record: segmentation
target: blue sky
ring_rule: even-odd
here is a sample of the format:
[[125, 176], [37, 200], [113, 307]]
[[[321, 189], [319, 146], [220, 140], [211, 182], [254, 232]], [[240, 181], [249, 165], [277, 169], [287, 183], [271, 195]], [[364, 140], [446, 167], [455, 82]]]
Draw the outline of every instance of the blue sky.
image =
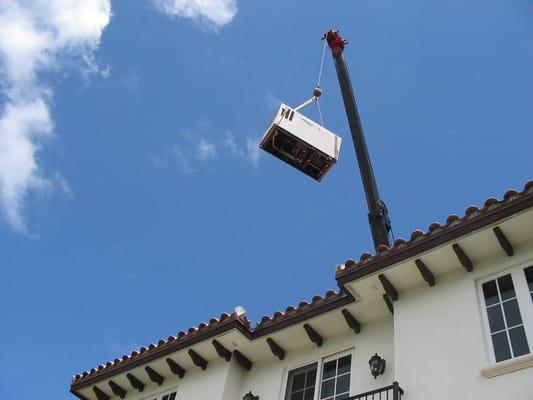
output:
[[[73, 1], [67, 20], [62, 18], [66, 6], [58, 1], [3, 0], [0, 5], [0, 103], [0, 177], [1, 315], [0, 398], [19, 397], [21, 388], [38, 388], [43, 399], [67, 398], [71, 375], [243, 305], [252, 321], [334, 287], [334, 265], [372, 249], [366, 206], [331, 56], [326, 53], [321, 104], [326, 127], [344, 138], [339, 162], [320, 184], [256, 149], [257, 142], [280, 101], [296, 106], [309, 96], [317, 80], [324, 28], [337, 27], [350, 42], [345, 52], [381, 194], [389, 207], [395, 237], [407, 237], [412, 230], [425, 227], [513, 187], [520, 188], [531, 177], [533, 136], [533, 3], [528, 0], [475, 0], [471, 1], [373, 0], [327, 2], [215, 0], [201, 8], [196, 0]], [[317, 120], [316, 110], [311, 106], [304, 112]]]

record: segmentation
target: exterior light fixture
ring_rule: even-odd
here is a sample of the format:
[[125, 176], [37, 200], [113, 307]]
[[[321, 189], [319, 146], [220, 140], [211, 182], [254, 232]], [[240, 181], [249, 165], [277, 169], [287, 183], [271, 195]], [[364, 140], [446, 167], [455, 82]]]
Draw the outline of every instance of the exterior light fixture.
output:
[[244, 395], [243, 400], [259, 400], [259, 396], [254, 395], [251, 391], [249, 393], [245, 394], [245, 397]]
[[378, 375], [382, 375], [384, 373], [385, 369], [386, 362], [384, 358], [383, 360], [377, 353], [375, 355], [370, 358], [369, 363], [371, 373], [374, 377], [376, 379]]

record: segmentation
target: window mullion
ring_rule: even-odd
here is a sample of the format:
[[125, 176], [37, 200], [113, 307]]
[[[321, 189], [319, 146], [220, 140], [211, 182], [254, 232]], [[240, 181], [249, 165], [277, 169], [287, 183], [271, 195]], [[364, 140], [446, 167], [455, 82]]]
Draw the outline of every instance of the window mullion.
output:
[[[499, 280], [497, 277], [495, 280], [499, 302], [498, 306], [499, 306], [502, 314], [505, 332], [509, 348], [509, 350], [511, 354], [511, 358], [514, 358], [514, 353], [509, 330], [507, 323], [507, 318], [503, 304], [504, 302], [501, 296], [501, 292]], [[512, 274], [511, 276], [511, 280], [513, 280]], [[497, 350], [493, 349], [494, 353]], [[513, 285], [514, 287], [514, 283], [513, 281]], [[516, 294], [516, 290], [515, 288], [515, 292]], [[495, 333], [491, 334], [494, 335]]]
[[319, 400], [320, 398], [321, 387], [322, 377], [322, 373], [323, 369], [324, 359], [323, 359], [319, 362], [318, 363], [317, 368], [317, 372], [315, 380], [315, 389], [314, 400]]
[[503, 302], [502, 301], [499, 305], [502, 313], [506, 336], [508, 341], [509, 348], [512, 358], [514, 358], [515, 357], [513, 348], [510, 335], [510, 331], [509, 327], [507, 323], [507, 314], [506, 316], [505, 310], [503, 306]]

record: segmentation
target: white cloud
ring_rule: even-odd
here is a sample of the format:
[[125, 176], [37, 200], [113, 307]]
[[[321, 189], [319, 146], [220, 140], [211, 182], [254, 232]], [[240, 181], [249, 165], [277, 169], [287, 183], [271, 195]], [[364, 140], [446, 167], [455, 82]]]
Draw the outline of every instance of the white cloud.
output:
[[259, 145], [259, 138], [247, 137], [245, 145], [242, 146], [238, 144], [232, 132], [228, 131], [224, 138], [223, 145], [232, 156], [242, 159], [250, 163], [254, 168], [257, 167], [261, 156]]
[[240, 149], [235, 140], [235, 138], [233, 134], [229, 131], [227, 131], [224, 138], [223, 144], [228, 151], [234, 156], [240, 157], [244, 157], [244, 152]]
[[36, 161], [35, 154], [39, 148], [37, 144], [40, 138], [51, 135], [52, 129], [52, 124], [47, 106], [41, 98], [34, 101], [19, 101], [15, 103], [8, 103], [4, 109], [0, 122], [0, 199], [2, 208], [8, 223], [15, 231], [26, 233], [26, 226], [21, 213], [21, 209], [28, 189], [37, 189], [47, 187], [46, 181], [41, 175]]
[[70, 66], [76, 61], [84, 74], [100, 71], [103, 77], [109, 74], [109, 69], [99, 71], [93, 55], [100, 43], [101, 36], [111, 17], [111, 0], [0, 0], [0, 88], [4, 102], [0, 111], [0, 210], [11, 227], [17, 232], [28, 233], [23, 214], [24, 202], [30, 191], [43, 189], [55, 184], [68, 193], [70, 189], [64, 179], [46, 178], [37, 163], [37, 154], [41, 149], [45, 139], [52, 135], [53, 125], [49, 103], [53, 91], [40, 82], [39, 75], [44, 72], [55, 71]]
[[160, 156], [152, 155], [148, 157], [148, 160], [153, 167], [158, 170], [170, 168], [174, 165], [177, 165], [179, 171], [184, 174], [188, 175], [196, 172], [204, 165], [209, 162], [214, 162], [227, 161], [231, 159], [237, 160], [256, 168], [259, 162], [261, 154], [258, 144], [260, 138], [251, 136], [246, 137], [241, 141], [237, 141], [233, 133], [229, 131], [221, 138], [211, 142], [203, 137], [193, 136], [186, 130], [187, 134], [181, 144], [172, 146], [170, 154]]
[[267, 109], [272, 110], [272, 111], [277, 110], [282, 102], [277, 96], [270, 91], [267, 91], [266, 98], [266, 103]]
[[55, 181], [57, 187], [70, 199], [74, 198], [73, 197], [73, 193], [72, 189], [64, 177], [62, 173], [58, 172], [57, 171], [54, 175], [54, 183]]
[[181, 172], [185, 174], [191, 174], [195, 172], [195, 170], [192, 166], [189, 160], [178, 146], [174, 146], [172, 150], [173, 155], [177, 162], [179, 166]]
[[213, 159], [217, 157], [217, 151], [216, 146], [215, 144], [210, 142], [203, 138], [198, 142], [197, 150], [198, 152], [198, 158], [201, 160], [206, 160]]
[[246, 145], [246, 156], [248, 160], [254, 168], [258, 166], [259, 160], [261, 155], [259, 145], [259, 139], [257, 138], [253, 139], [251, 138], [247, 138]]
[[152, 0], [153, 4], [161, 11], [173, 17], [189, 18], [208, 27], [216, 29], [232, 21], [237, 12], [237, 5], [236, 0]]
[[157, 169], [163, 169], [167, 167], [168, 165], [166, 164], [168, 164], [166, 160], [160, 157], [155, 155], [151, 155], [149, 158], [150, 163]]

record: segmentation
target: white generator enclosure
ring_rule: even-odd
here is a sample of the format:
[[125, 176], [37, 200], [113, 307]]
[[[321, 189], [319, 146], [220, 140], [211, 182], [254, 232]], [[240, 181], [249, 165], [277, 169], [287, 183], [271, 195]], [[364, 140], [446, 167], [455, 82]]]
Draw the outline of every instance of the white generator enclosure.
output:
[[261, 148], [315, 179], [320, 181], [335, 163], [338, 159], [340, 148], [341, 138], [288, 106], [282, 103], [259, 144]]

